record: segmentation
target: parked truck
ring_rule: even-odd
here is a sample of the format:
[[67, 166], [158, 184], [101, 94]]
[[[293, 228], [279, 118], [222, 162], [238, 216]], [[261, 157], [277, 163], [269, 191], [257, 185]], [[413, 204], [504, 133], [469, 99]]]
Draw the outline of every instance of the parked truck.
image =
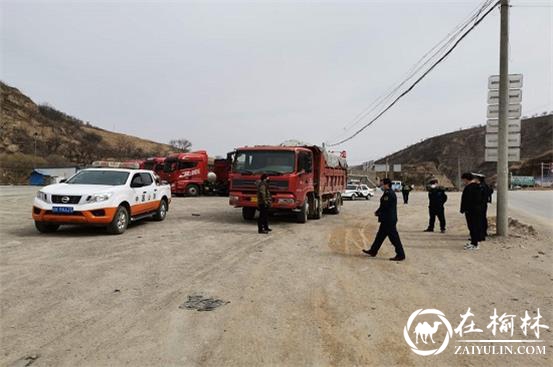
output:
[[163, 179], [170, 183], [172, 194], [177, 195], [197, 196], [203, 194], [220, 194], [228, 192], [228, 173], [230, 166], [226, 159], [216, 159], [209, 157], [206, 151], [195, 151], [197, 152], [181, 153], [172, 154], [165, 158], [163, 168]]
[[164, 169], [164, 165], [165, 157], [149, 157], [142, 161], [140, 165], [140, 169], [150, 170], [154, 172], [163, 181], [168, 181], [165, 174]]
[[293, 213], [296, 217], [297, 222], [304, 223], [309, 219], [319, 219], [324, 211], [334, 214], [339, 214], [342, 203], [341, 193], [345, 190], [347, 179], [347, 165], [345, 157], [327, 151], [323, 148], [313, 145], [289, 143], [284, 143], [278, 146], [265, 146], [243, 147], [236, 150], [230, 175], [230, 183], [229, 204], [237, 208], [242, 208], [243, 219], [249, 220], [254, 218], [257, 206], [256, 185], [262, 174], [266, 174], [270, 177], [269, 188], [272, 195], [272, 204], [271, 211], [288, 212]]

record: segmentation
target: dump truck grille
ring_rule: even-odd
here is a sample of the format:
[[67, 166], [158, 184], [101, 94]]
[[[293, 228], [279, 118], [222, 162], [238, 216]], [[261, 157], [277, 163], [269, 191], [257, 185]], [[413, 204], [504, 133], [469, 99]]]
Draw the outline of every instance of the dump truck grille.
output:
[[[237, 189], [250, 190], [255, 191], [257, 188], [256, 184], [256, 180], [252, 179], [233, 179], [232, 182], [232, 189]], [[269, 183], [269, 191], [279, 191], [288, 190], [289, 184], [288, 186], [288, 181], [274, 181], [270, 180]]]

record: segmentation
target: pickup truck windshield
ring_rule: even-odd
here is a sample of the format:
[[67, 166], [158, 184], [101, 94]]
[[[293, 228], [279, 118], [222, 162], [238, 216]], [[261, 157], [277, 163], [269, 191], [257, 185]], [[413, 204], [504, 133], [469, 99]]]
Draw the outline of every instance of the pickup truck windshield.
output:
[[125, 184], [129, 175], [128, 172], [105, 170], [97, 170], [85, 171], [87, 170], [79, 172], [68, 180], [67, 180], [66, 184], [76, 184], [99, 185], [113, 185], [111, 186], [123, 185]]
[[234, 172], [238, 172], [246, 174], [257, 174], [261, 173], [274, 174], [281, 174], [294, 172], [295, 166], [295, 153], [292, 151], [261, 151], [256, 150], [252, 151], [237, 151], [235, 159], [233, 169]]

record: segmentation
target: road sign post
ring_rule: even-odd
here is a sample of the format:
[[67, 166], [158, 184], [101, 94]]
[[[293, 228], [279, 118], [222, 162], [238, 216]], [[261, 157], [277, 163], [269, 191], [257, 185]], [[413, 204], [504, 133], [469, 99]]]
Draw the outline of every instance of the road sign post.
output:
[[501, 5], [500, 13], [501, 17], [500, 24], [500, 64], [498, 118], [498, 138], [497, 179], [497, 203], [496, 226], [498, 236], [508, 236], [508, 183], [509, 179], [508, 164], [508, 129], [507, 122], [510, 111], [509, 98], [509, 86], [510, 82], [509, 73], [509, 64], [508, 60], [509, 54], [509, 0], [501, 0]]

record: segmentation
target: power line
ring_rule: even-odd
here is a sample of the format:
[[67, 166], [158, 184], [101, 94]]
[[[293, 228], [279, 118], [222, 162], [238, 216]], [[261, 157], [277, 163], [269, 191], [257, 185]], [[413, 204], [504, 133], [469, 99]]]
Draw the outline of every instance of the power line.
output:
[[492, 10], [496, 8], [500, 1], [496, 1], [496, 3], [489, 9], [477, 20], [474, 23], [468, 30], [464, 32], [461, 36], [446, 53], [433, 63], [431, 67], [423, 73], [420, 77], [416, 79], [414, 83], [410, 86], [390, 103], [386, 108], [379, 113], [365, 125], [350, 136], [335, 143], [327, 144], [327, 146], [336, 146], [348, 141], [352, 139], [371, 125], [386, 112], [397, 103], [400, 99], [406, 95], [421, 81], [457, 47], [464, 38], [490, 14]]
[[[422, 69], [427, 65], [441, 53], [450, 46], [462, 31], [472, 22], [477, 19], [481, 12], [491, 4], [493, 0], [486, 0], [472, 11], [468, 18], [459, 24], [451, 31], [431, 49], [422, 56], [410, 69], [405, 75], [403, 81], [380, 96], [360, 113], [349, 123], [344, 128], [344, 132], [359, 124], [364, 119], [380, 106], [386, 104], [399, 89], [410, 80]], [[434, 51], [435, 51], [429, 58], [428, 56]]]

